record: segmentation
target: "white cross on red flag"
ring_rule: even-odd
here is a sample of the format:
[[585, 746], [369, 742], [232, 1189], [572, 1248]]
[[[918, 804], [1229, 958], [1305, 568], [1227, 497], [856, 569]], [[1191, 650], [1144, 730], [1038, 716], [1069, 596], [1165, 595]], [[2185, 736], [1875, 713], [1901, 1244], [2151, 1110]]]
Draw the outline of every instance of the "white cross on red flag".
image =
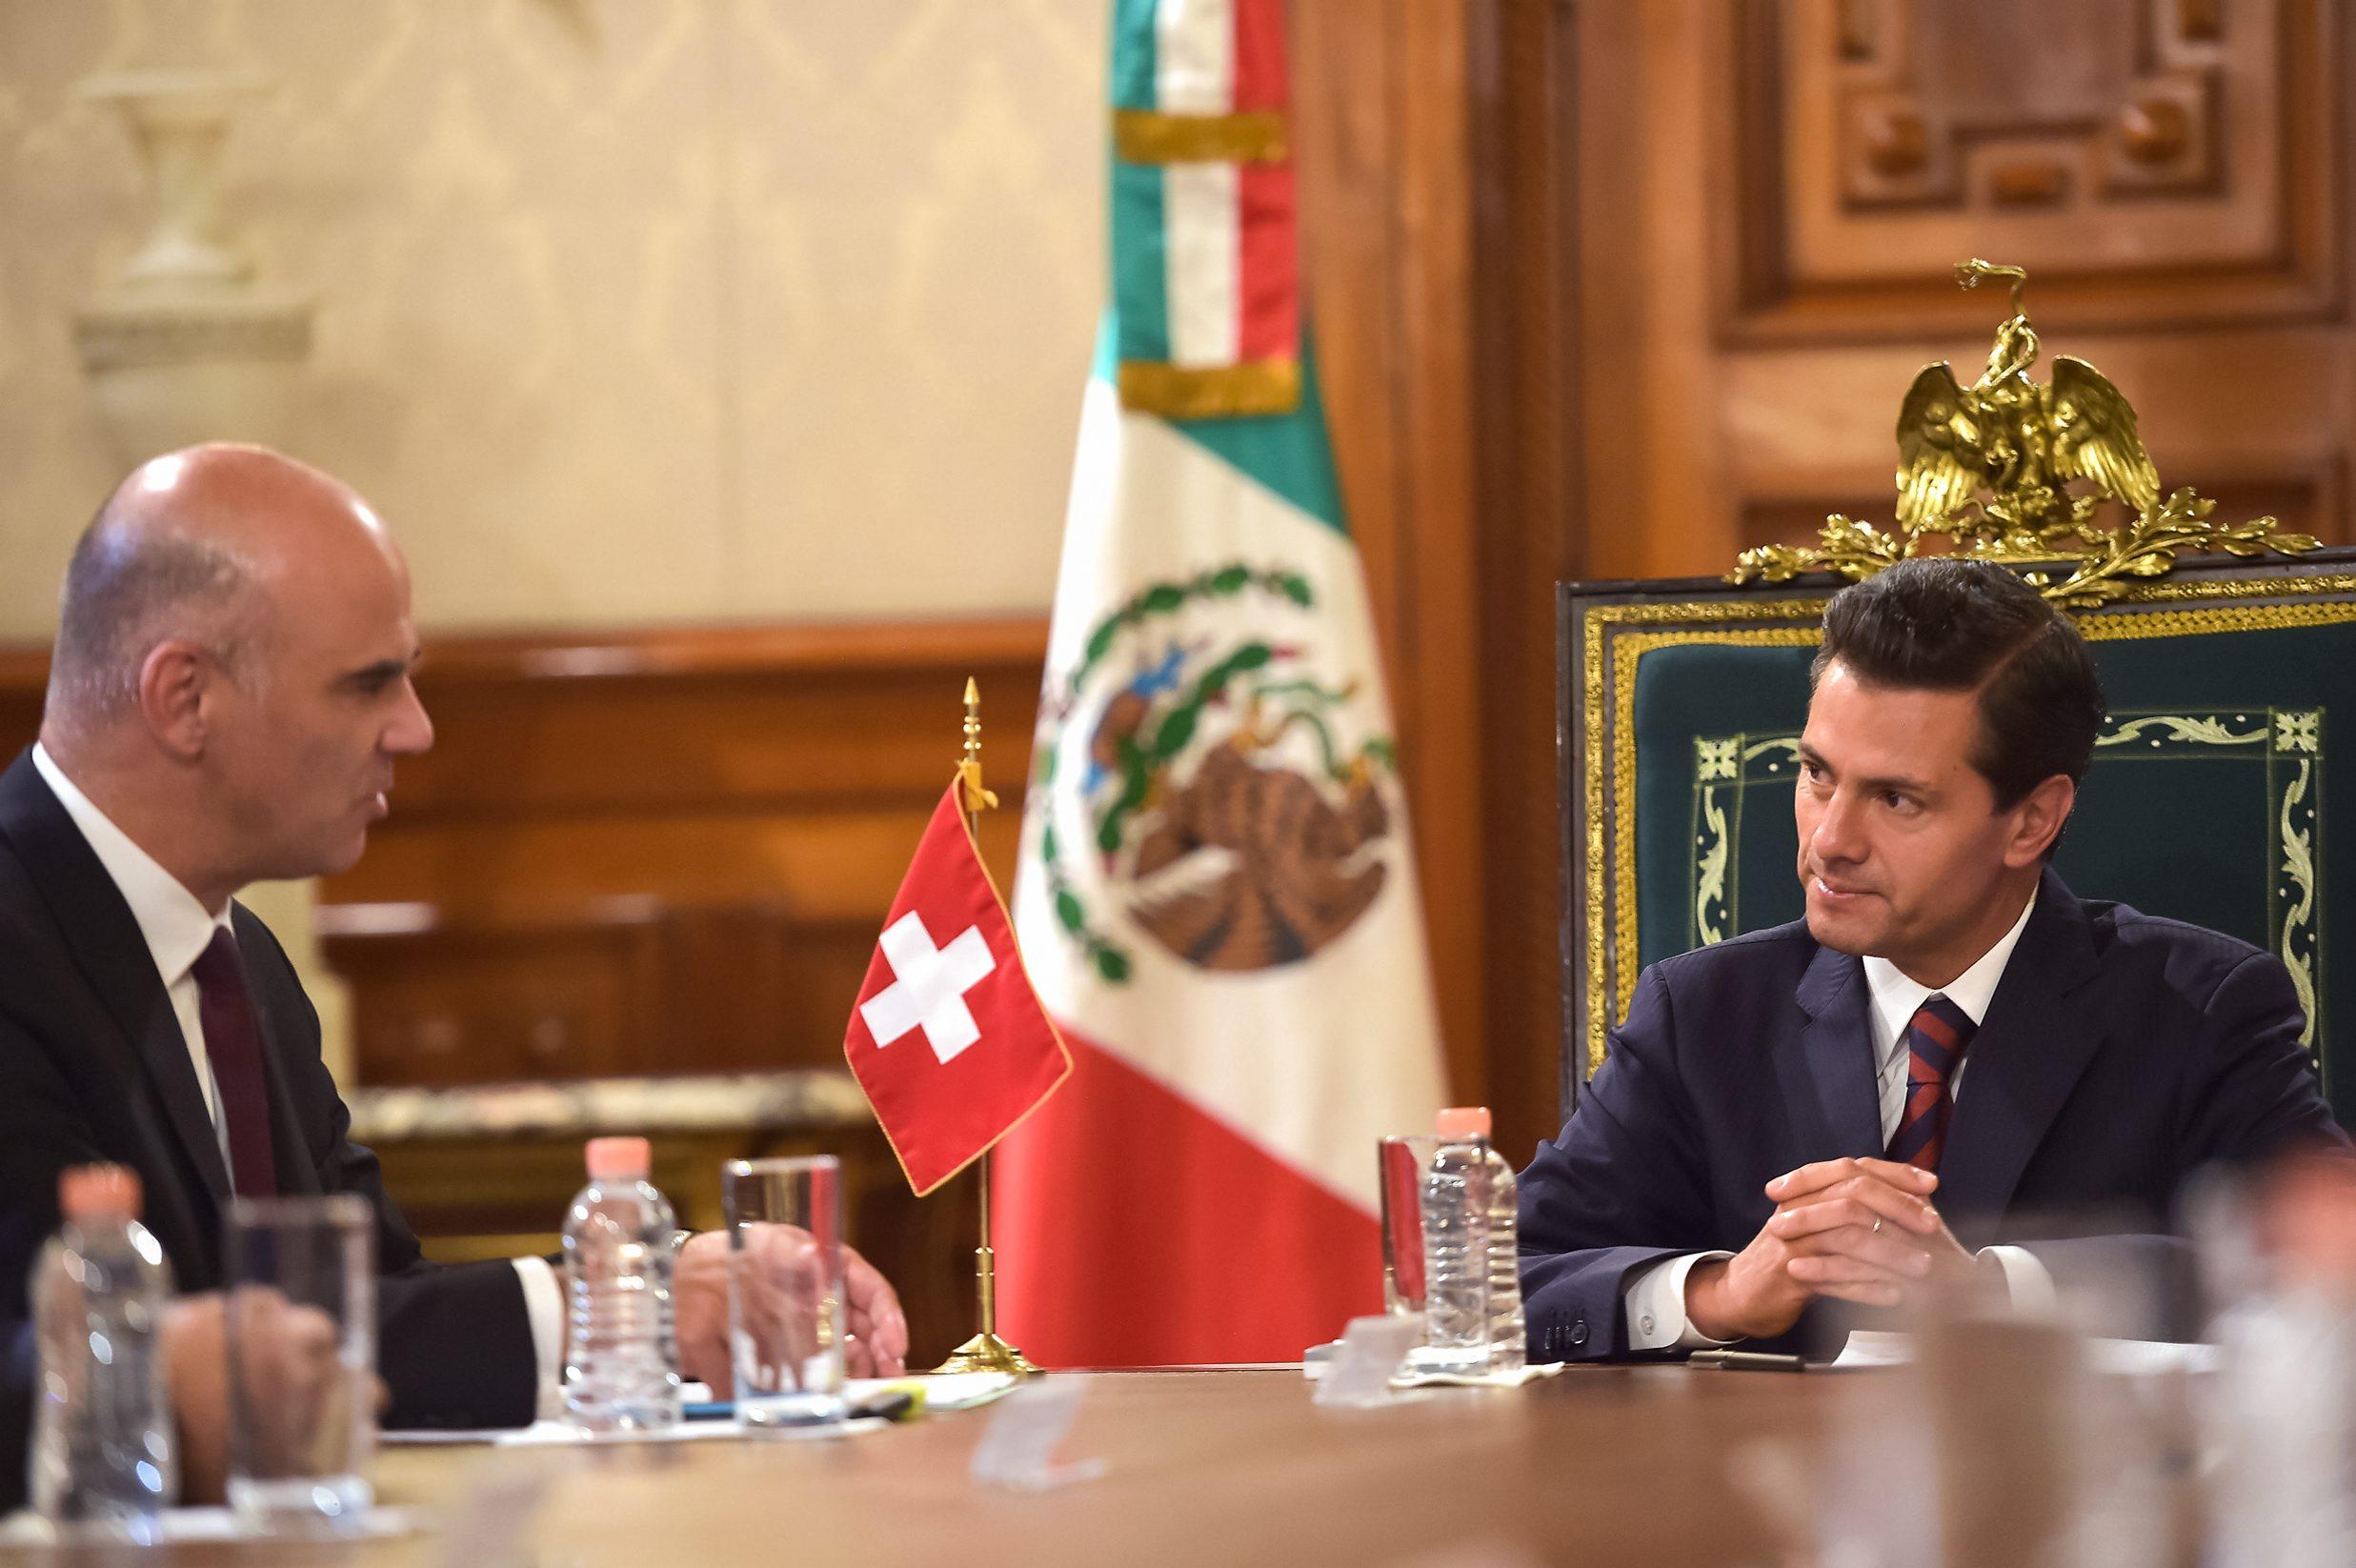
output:
[[1070, 1056], [1025, 974], [1007, 913], [980, 857], [962, 811], [962, 778], [954, 778], [931, 818], [890, 913], [848, 1026], [844, 1053], [916, 1195], [926, 1195], [980, 1156], [1046, 1099], [1071, 1072]]

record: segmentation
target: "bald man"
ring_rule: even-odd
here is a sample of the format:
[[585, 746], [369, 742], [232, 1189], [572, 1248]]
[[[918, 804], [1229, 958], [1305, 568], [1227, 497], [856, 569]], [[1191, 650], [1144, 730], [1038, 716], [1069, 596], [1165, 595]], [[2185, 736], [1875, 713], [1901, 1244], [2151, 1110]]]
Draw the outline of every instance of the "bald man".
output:
[[[405, 563], [376, 515], [334, 478], [264, 449], [215, 444], [154, 459], [125, 479], [82, 537], [69, 564], [40, 740], [0, 776], [0, 1325], [23, 1323], [30, 1263], [55, 1224], [57, 1174], [74, 1163], [119, 1161], [142, 1176], [146, 1223], [163, 1245], [182, 1291], [207, 1293], [221, 1283], [221, 1208], [230, 1196], [355, 1193], [371, 1204], [377, 1228], [379, 1366], [392, 1397], [388, 1424], [468, 1427], [524, 1424], [552, 1403], [563, 1348], [562, 1301], [541, 1259], [431, 1266], [380, 1183], [375, 1156], [348, 1139], [348, 1114], [320, 1058], [318, 1021], [280, 944], [233, 895], [252, 881], [329, 874], [352, 867], [387, 807], [397, 760], [428, 750], [433, 731], [410, 679], [419, 655]], [[675, 1281], [684, 1372], [727, 1387], [725, 1237], [702, 1235], [685, 1246]], [[854, 1370], [897, 1372], [906, 1328], [888, 1284], [855, 1257], [851, 1279]], [[21, 1479], [22, 1404], [0, 1411], [0, 1505]], [[188, 1363], [217, 1354], [219, 1314], [176, 1312], [171, 1332], [191, 1339]], [[23, 1385], [27, 1356], [23, 1331], [0, 1341], [0, 1391]], [[760, 1238], [781, 1276], [806, 1238], [776, 1226]]]

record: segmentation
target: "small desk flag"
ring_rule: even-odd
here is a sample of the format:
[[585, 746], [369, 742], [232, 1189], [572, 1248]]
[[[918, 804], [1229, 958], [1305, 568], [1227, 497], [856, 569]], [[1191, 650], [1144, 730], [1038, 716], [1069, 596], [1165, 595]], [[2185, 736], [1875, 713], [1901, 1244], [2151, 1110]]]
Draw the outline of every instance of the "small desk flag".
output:
[[1047, 1098], [1071, 1072], [1070, 1057], [1025, 974], [1009, 917], [978, 854], [963, 814], [959, 781], [954, 778], [931, 818], [889, 916], [849, 1022], [844, 1052], [916, 1195], [925, 1196], [987, 1151]]

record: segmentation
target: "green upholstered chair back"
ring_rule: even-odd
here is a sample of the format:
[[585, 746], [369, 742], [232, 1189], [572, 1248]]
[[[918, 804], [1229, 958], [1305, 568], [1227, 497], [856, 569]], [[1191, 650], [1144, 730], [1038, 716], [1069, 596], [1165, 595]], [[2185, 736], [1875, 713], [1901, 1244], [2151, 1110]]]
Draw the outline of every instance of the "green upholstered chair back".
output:
[[[2330, 834], [2323, 806], [2331, 788], [2356, 792], [2356, 551], [2333, 550], [2289, 562], [2192, 562], [2119, 604], [2077, 613], [2102, 670], [2111, 712], [2056, 866], [2077, 892], [2222, 930], [2279, 954], [2300, 990], [2329, 1096], [2344, 1124], [2356, 1123], [2356, 1044], [2331, 1049], [2336, 996], [2356, 982], [2356, 908], [2335, 911], [2334, 893], [2356, 886], [2356, 834]], [[1771, 588], [1732, 589], [1713, 579], [1560, 587], [1560, 694], [1566, 892], [1563, 1113], [1604, 1055], [1608, 1027], [1623, 1015], [1641, 968], [1661, 958], [1801, 915], [1791, 793], [1822, 609], [1839, 582], [1816, 576]]]

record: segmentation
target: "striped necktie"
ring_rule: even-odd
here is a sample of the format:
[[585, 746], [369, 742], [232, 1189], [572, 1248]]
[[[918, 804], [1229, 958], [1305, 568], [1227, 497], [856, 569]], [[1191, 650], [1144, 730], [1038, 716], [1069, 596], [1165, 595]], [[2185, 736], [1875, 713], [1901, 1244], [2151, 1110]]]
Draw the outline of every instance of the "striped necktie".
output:
[[1933, 995], [1915, 1012], [1905, 1034], [1909, 1054], [1906, 1095], [1899, 1126], [1888, 1146], [1887, 1158], [1936, 1172], [1954, 1108], [1950, 1082], [1977, 1026], [1958, 1006], [1943, 995]]

